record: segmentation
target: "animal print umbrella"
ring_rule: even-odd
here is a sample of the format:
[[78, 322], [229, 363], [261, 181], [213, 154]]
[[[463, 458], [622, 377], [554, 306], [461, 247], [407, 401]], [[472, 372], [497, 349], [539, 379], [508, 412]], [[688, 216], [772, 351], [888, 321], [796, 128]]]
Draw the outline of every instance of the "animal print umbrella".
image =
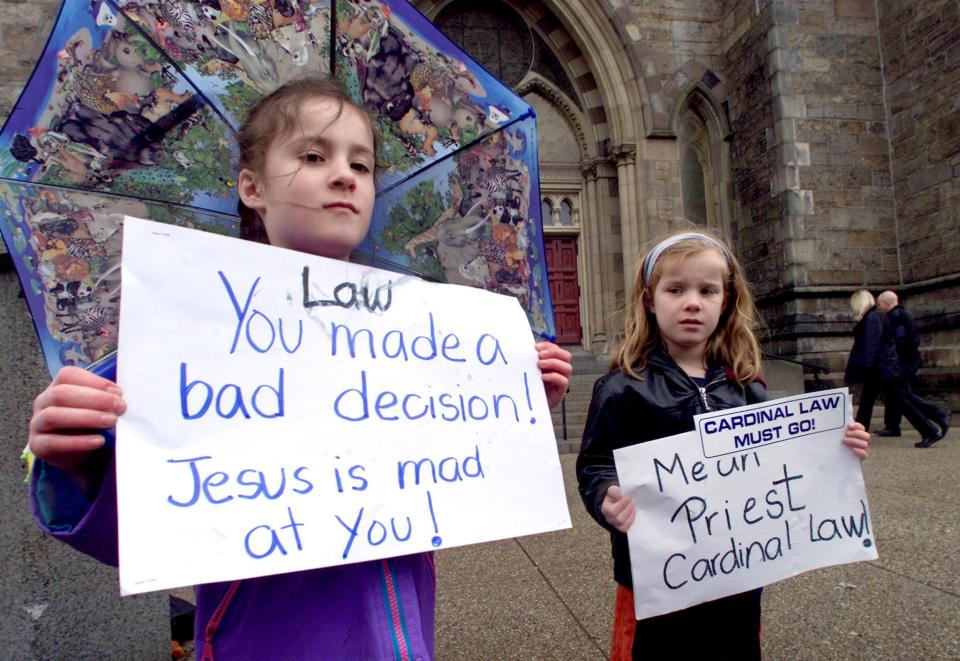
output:
[[126, 214], [234, 235], [237, 231], [235, 183], [224, 165], [235, 161], [234, 133], [251, 105], [287, 80], [334, 71], [354, 97], [371, 111], [383, 134], [377, 202], [370, 236], [357, 255], [365, 262], [442, 281], [481, 287], [517, 297], [526, 309], [534, 332], [548, 338], [555, 334], [541, 235], [535, 126], [532, 109], [457, 48], [406, 2], [389, 0], [130, 0], [65, 0], [39, 63], [0, 134], [0, 230], [17, 269], [51, 374], [68, 364], [87, 366], [113, 354], [116, 344], [122, 215]]

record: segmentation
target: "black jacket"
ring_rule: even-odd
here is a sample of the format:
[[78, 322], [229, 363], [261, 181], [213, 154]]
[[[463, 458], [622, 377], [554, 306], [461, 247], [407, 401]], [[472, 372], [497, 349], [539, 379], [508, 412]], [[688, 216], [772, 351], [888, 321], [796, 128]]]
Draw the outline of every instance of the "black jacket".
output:
[[901, 306], [897, 305], [886, 314], [890, 324], [896, 349], [901, 375], [906, 378], [912, 378], [917, 372], [920, 362], [919, 345], [920, 347], [919, 334], [912, 316]]
[[615, 581], [627, 587], [632, 587], [627, 536], [608, 525], [601, 514], [601, 505], [608, 486], [619, 483], [613, 456], [614, 449], [694, 430], [694, 415], [765, 401], [766, 391], [762, 383], [755, 381], [745, 389], [728, 377], [723, 368], [711, 369], [707, 375], [707, 385], [702, 389], [684, 372], [661, 347], [650, 353], [646, 368], [639, 372], [640, 381], [617, 369], [598, 379], [595, 385], [576, 467], [580, 494], [587, 510], [594, 519], [611, 533]]
[[900, 373], [893, 333], [889, 319], [879, 308], [874, 307], [863, 316], [854, 329], [854, 345], [851, 351], [845, 373], [845, 381], [849, 384], [863, 383], [873, 379], [890, 380], [899, 378]]

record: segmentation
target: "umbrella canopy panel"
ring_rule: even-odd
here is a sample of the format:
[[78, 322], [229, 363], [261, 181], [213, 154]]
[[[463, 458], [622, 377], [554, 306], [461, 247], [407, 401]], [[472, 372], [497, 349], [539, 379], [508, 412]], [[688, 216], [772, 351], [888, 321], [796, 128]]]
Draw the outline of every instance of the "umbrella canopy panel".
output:
[[109, 0], [113, 8], [139, 27], [144, 35], [200, 90], [207, 101], [238, 130], [251, 106], [284, 83], [308, 75], [330, 75], [331, 0], [233, 0], [229, 2], [136, 0], [119, 3]]
[[120, 218], [123, 213], [237, 235], [235, 182], [229, 164], [236, 161], [235, 130], [251, 106], [282, 83], [307, 75], [328, 75], [333, 62], [336, 74], [357, 101], [370, 110], [382, 136], [378, 181], [379, 198], [364, 256], [368, 262], [446, 282], [483, 287], [519, 298], [537, 335], [555, 336], [540, 222], [535, 126], [532, 109], [452, 43], [405, 1], [249, 0], [221, 3], [191, 0], [65, 1], [40, 60], [0, 135], [0, 232], [12, 255], [52, 374], [65, 364], [89, 365], [115, 347]]
[[207, 213], [193, 209], [106, 195], [96, 192], [77, 191], [0, 180], [0, 229], [11, 252], [51, 375], [66, 365], [87, 366], [111, 354], [117, 346], [119, 308], [120, 254], [123, 215], [130, 215], [230, 235], [237, 233], [237, 218]]
[[397, 270], [419, 273], [437, 281], [483, 288], [516, 297], [527, 312], [532, 329], [539, 335], [553, 338], [554, 332], [545, 267], [539, 207], [539, 186], [535, 176], [537, 159], [534, 117], [528, 117], [488, 136], [395, 186], [378, 198], [370, 235], [360, 249]]
[[371, 112], [381, 132], [379, 197], [369, 238], [362, 248], [376, 265], [413, 272], [444, 282], [481, 287], [517, 297], [525, 308], [533, 330], [542, 337], [556, 337], [543, 247], [535, 118], [532, 108], [462, 51], [405, 1], [376, 1], [341, 0], [336, 3], [335, 72], [355, 98]]
[[0, 232], [13, 258], [51, 375], [65, 365], [86, 366], [108, 354], [116, 347], [121, 221], [123, 213], [235, 235], [237, 230], [235, 186], [226, 166], [233, 158], [233, 129], [210, 108], [201, 94], [136, 25], [106, 3], [68, 2], [63, 5], [40, 60], [0, 134]]
[[212, 111], [199, 91], [141, 31], [139, 26], [113, 11], [107, 3], [68, 2], [63, 5], [51, 35], [36, 68], [0, 134], [0, 178], [98, 191], [192, 206], [215, 212], [236, 213], [236, 200], [228, 165], [232, 161], [233, 130]]

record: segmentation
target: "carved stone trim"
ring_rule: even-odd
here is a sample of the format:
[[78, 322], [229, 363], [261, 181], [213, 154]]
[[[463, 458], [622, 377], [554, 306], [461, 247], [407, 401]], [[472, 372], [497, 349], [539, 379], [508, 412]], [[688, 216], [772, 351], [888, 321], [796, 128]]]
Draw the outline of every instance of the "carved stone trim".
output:
[[599, 163], [597, 159], [593, 159], [591, 160], [586, 160], [581, 163], [581, 171], [584, 178], [588, 180], [593, 180], [597, 179], [599, 171]]
[[610, 147], [609, 153], [611, 158], [619, 165], [625, 165], [634, 164], [636, 157], [636, 143], [620, 143]]
[[728, 140], [732, 132], [726, 115], [721, 104], [711, 90], [702, 81], [697, 81], [684, 88], [676, 100], [670, 114], [668, 131], [671, 137], [676, 137], [678, 129], [678, 122], [683, 113], [687, 108], [698, 109], [709, 116], [711, 121], [715, 123], [719, 138]]

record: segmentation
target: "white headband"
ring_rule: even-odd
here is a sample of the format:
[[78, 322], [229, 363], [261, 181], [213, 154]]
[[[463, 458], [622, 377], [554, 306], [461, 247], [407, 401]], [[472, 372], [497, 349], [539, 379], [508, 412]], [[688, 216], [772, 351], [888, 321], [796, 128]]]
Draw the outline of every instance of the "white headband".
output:
[[648, 254], [644, 260], [643, 266], [644, 278], [644, 283], [649, 283], [654, 268], [657, 261], [663, 252], [668, 248], [684, 240], [693, 239], [703, 240], [717, 248], [723, 256], [729, 267], [730, 263], [730, 257], [727, 248], [710, 236], [701, 233], [692, 232], [688, 233], [683, 233], [672, 236], [662, 241], [653, 248]]

